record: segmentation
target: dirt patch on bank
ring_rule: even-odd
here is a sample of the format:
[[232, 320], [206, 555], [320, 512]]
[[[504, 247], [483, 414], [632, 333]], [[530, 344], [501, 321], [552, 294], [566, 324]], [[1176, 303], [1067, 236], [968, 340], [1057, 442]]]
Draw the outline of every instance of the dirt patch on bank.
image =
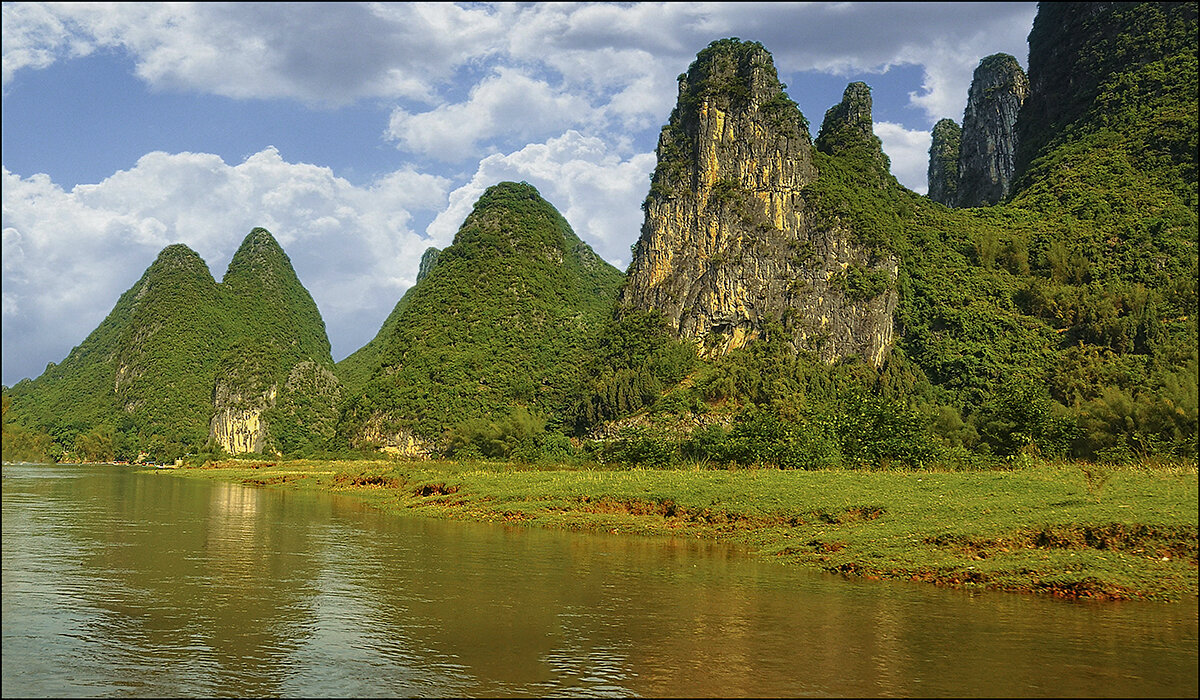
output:
[[1197, 528], [1193, 526], [1161, 527], [1120, 523], [1096, 525], [1073, 525], [1051, 526], [1019, 532], [1010, 537], [994, 538], [978, 538], [956, 535], [941, 535], [924, 538], [924, 543], [977, 558], [985, 558], [991, 554], [1019, 549], [1057, 549], [1080, 550], [1088, 549], [1118, 551], [1188, 560], [1197, 563]]
[[728, 526], [737, 529], [770, 526], [783, 526], [796, 527], [817, 524], [839, 524], [858, 521], [874, 520], [886, 514], [886, 509], [875, 505], [855, 506], [839, 511], [818, 510], [807, 513], [786, 515], [774, 514], [755, 514], [730, 510], [716, 506], [687, 508], [670, 499], [617, 499], [606, 496], [596, 499], [584, 496], [579, 499], [579, 505], [571, 510], [600, 514], [617, 514], [639, 516], [655, 516], [679, 521], [684, 524]]

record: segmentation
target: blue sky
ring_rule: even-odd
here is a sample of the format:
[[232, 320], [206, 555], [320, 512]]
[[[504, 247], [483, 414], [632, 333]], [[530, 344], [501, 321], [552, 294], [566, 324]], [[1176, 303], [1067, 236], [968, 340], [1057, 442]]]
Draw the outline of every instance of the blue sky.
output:
[[3, 384], [36, 376], [82, 341], [167, 244], [185, 243], [201, 254], [218, 280], [245, 234], [262, 225], [279, 239], [324, 317], [336, 360], [369, 342], [414, 277], [423, 250], [447, 245], [481, 191], [501, 180], [524, 180], [536, 186], [598, 253], [623, 270], [639, 230], [657, 136], [676, 99], [675, 79], [711, 40], [733, 36], [761, 42], [773, 55], [781, 78], [815, 130], [850, 81], [862, 80], [873, 88], [875, 126], [900, 182], [923, 194], [931, 125], [944, 116], [960, 122], [971, 75], [982, 56], [1010, 52], [1025, 67], [1035, 3], [634, 3], [630, 4], [352, 3], [3, 4]]

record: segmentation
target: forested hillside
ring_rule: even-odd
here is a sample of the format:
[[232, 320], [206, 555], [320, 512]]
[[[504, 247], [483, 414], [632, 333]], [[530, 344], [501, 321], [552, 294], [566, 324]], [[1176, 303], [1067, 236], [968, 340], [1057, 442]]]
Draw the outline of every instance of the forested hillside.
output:
[[38, 379], [22, 381], [6, 392], [5, 453], [27, 441], [9, 438], [9, 431], [48, 435], [47, 456], [94, 460], [135, 460], [144, 452], [149, 460], [163, 461], [223, 445], [230, 451], [250, 451], [236, 447], [256, 444], [261, 449], [297, 451], [323, 443], [335, 433], [338, 393], [325, 327], [314, 302], [297, 278], [289, 260], [270, 233], [258, 227], [245, 237], [221, 284], [216, 283], [203, 259], [184, 245], [167, 246], [134, 286], [124, 293], [106, 319], [58, 365], [52, 363]]
[[[725, 38], [704, 48], [680, 80], [679, 101], [662, 131], [633, 262], [626, 277], [599, 258], [531, 185], [505, 182], [486, 190], [448, 248], [427, 254], [419, 277], [368, 345], [334, 366], [320, 315], [278, 244], [261, 228], [250, 233], [219, 285], [194, 251], [169, 246], [94, 332], [61, 363], [5, 392], [4, 458], [123, 458], [147, 451], [157, 460], [207, 450], [301, 454], [384, 450], [403, 455], [605, 461], [632, 464], [762, 464], [797, 467], [908, 465], [974, 468], [1020, 464], [1039, 457], [1108, 461], [1197, 459], [1197, 9], [1195, 3], [1042, 3], [1029, 38], [1028, 96], [1013, 57], [1003, 57], [1021, 97], [957, 124], [939, 121], [931, 154], [931, 198], [900, 186], [873, 132], [869, 86], [853, 82], [812, 139], [808, 121], [780, 85], [769, 51], [756, 42]], [[987, 152], [981, 132], [998, 129], [1016, 170], [1002, 181], [1008, 197], [991, 206], [959, 206], [956, 151]]]
[[506, 457], [523, 445], [526, 451], [565, 422], [564, 413], [576, 394], [586, 345], [610, 314], [621, 275], [577, 237], [562, 216], [529, 185], [522, 183], [500, 183], [485, 191], [449, 246], [437, 254], [436, 262], [397, 305], [376, 340], [338, 365], [354, 394], [347, 403], [342, 429], [349, 442], [358, 445], [374, 444], [410, 453], [467, 452]]

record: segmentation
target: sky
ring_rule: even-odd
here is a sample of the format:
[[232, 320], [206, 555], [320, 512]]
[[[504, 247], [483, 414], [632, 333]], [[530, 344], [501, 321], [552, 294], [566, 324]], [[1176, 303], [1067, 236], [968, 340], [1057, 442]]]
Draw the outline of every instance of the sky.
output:
[[429, 247], [445, 248], [484, 189], [505, 180], [529, 182], [563, 214], [578, 235], [611, 264], [624, 271], [641, 227], [657, 137], [677, 99], [677, 78], [712, 40], [733, 37], [760, 42], [772, 54], [780, 77], [815, 132], [848, 83], [860, 80], [872, 86], [874, 126], [901, 184], [925, 194], [930, 130], [941, 117], [961, 122], [971, 76], [981, 57], [1003, 51], [1026, 67], [1035, 3], [158, 3], [2, 3], [3, 10], [2, 158], [3, 172], [2, 382], [8, 386], [39, 375], [85, 339], [167, 245], [181, 242], [200, 253], [219, 282], [233, 253], [254, 226], [266, 227], [279, 241], [324, 318], [336, 361], [370, 341], [417, 274], [420, 256]]

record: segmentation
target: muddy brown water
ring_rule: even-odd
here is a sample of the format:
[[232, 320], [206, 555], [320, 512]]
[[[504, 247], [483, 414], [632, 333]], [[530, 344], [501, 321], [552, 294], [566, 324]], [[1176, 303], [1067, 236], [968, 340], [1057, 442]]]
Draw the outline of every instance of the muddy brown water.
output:
[[595, 535], [419, 519], [378, 513], [346, 497], [241, 486], [142, 473], [121, 466], [3, 466], [3, 696], [423, 696], [723, 697], [894, 696], [1197, 696], [1197, 602], [1177, 604], [1072, 602], [1021, 595], [951, 591], [920, 584], [850, 580], [759, 560], [738, 548], [696, 541]]

